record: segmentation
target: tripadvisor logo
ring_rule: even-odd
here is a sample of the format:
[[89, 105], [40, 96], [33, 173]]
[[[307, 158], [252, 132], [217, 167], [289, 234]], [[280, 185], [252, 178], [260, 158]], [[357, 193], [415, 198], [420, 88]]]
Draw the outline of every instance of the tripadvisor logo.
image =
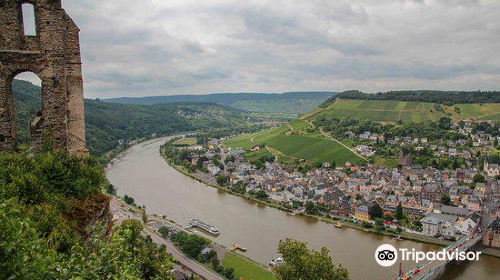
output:
[[416, 251], [414, 248], [410, 250], [405, 248], [400, 248], [399, 251], [393, 246], [389, 244], [384, 244], [379, 246], [375, 252], [375, 258], [378, 264], [382, 266], [387, 267], [394, 265], [398, 259], [398, 252], [401, 257], [401, 261], [413, 261], [417, 263], [424, 261], [433, 261], [437, 260], [442, 261], [454, 260], [461, 261], [467, 260], [474, 261], [478, 261], [481, 252], [472, 252], [451, 250], [447, 251], [444, 249], [440, 251], [432, 251], [428, 252]]
[[395, 264], [397, 260], [398, 254], [396, 248], [389, 244], [384, 244], [380, 246], [376, 250], [375, 254], [375, 258], [378, 264], [385, 267], [391, 266]]

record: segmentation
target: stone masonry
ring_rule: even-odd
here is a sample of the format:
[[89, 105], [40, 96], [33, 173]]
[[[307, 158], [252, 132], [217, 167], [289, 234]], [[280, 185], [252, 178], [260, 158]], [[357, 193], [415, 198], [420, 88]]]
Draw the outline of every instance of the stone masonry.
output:
[[[82, 71], [79, 38], [79, 29], [62, 7], [61, 0], [0, 0], [0, 152], [8, 152], [15, 151], [17, 147], [17, 138], [14, 117], [14, 108], [12, 92], [12, 82], [15, 76], [23, 72], [33, 72], [42, 80], [41, 98], [42, 102], [42, 111], [31, 119], [31, 144], [36, 150], [41, 147], [43, 137], [50, 135], [54, 141], [57, 147], [64, 149], [73, 154], [88, 154], [85, 144], [84, 101]], [[29, 4], [34, 5], [36, 30], [36, 36], [25, 36], [22, 12], [22, 4]]]

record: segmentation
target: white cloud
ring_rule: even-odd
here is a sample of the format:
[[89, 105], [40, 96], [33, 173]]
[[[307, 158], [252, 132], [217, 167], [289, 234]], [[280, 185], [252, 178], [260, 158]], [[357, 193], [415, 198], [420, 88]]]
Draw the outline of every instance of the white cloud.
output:
[[251, 0], [247, 1], [227, 0], [208, 0], [204, 1], [186, 0], [83, 0], [64, 2], [64, 7], [81, 29], [81, 33], [86, 91], [87, 97], [137, 96], [193, 93], [257, 91], [272, 92], [299, 90], [342, 90], [355, 88], [370, 91], [416, 88], [449, 89], [497, 89], [500, 82], [500, 58], [496, 53], [500, 46], [500, 6], [498, 1], [486, 0], [337, 0]]

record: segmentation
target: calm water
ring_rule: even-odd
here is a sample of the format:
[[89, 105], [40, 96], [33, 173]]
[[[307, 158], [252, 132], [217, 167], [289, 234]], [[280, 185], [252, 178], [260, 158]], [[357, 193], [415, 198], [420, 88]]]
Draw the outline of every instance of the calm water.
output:
[[[107, 167], [107, 176], [117, 189], [119, 194], [132, 196], [138, 205], [145, 205], [149, 213], [164, 215], [177, 222], [184, 225], [192, 218], [197, 218], [219, 227], [222, 234], [213, 240], [226, 246], [237, 243], [247, 246], [247, 256], [264, 264], [277, 256], [276, 250], [280, 240], [288, 237], [308, 242], [311, 247], [317, 249], [326, 246], [331, 250], [334, 261], [348, 269], [352, 279], [388, 279], [397, 275], [397, 267], [384, 268], [375, 263], [374, 252], [378, 246], [385, 243], [391, 244], [398, 248], [414, 248], [418, 250], [436, 250], [440, 247], [412, 242], [397, 242], [391, 239], [350, 229], [337, 229], [331, 225], [308, 218], [291, 216], [273, 208], [250, 202], [245, 199], [227, 194], [221, 191], [198, 182], [178, 172], [167, 164], [159, 155], [159, 148], [166, 138], [152, 140], [136, 145], [120, 155]], [[479, 262], [471, 262], [449, 268], [443, 279], [500, 279], [500, 260], [490, 257], [483, 256]], [[405, 268], [413, 264], [405, 263]]]

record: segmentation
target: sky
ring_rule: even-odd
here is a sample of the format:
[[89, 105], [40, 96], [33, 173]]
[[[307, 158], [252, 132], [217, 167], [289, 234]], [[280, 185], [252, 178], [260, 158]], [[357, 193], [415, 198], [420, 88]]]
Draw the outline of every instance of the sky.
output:
[[203, 94], [220, 92], [338, 91], [356, 89], [371, 92], [406, 89], [500, 90], [500, 0], [265, 0], [86, 0], [66, 1], [62, 5], [80, 28], [86, 98], [188, 94]]

